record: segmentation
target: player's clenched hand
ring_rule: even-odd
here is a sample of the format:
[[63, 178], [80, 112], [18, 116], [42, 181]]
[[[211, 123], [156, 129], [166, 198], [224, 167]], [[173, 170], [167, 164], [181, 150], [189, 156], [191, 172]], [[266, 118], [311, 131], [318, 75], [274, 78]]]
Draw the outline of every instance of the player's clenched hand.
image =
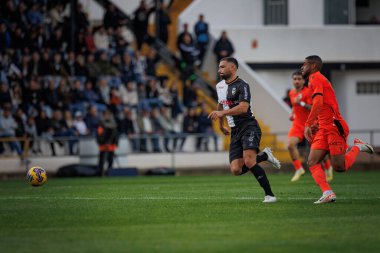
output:
[[294, 121], [295, 118], [293, 113], [292, 112], [289, 116], [289, 120], [292, 121]]
[[319, 128], [319, 126], [317, 122], [316, 124], [314, 124], [310, 126], [312, 133], [312, 135], [315, 135], [317, 132]]
[[229, 135], [230, 133], [229, 129], [226, 127], [222, 126], [221, 128], [220, 126], [220, 129], [224, 135]]
[[307, 126], [305, 126], [304, 134], [306, 139], [310, 142], [312, 141], [313, 137], [313, 135], [311, 127]]
[[208, 118], [211, 118], [213, 120], [217, 120], [215, 119], [222, 118], [224, 116], [222, 111], [212, 111], [208, 116]]

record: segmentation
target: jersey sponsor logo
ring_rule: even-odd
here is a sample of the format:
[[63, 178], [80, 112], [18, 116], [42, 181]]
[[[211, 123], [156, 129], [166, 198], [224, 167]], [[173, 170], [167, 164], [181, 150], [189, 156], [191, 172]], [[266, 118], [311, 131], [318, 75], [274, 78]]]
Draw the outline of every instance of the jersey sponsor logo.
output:
[[220, 103], [221, 104], [225, 105], [230, 106], [234, 104], [234, 102], [230, 100], [221, 100]]
[[232, 94], [233, 96], [236, 92], [236, 88], [234, 88], [236, 87], [232, 88]]

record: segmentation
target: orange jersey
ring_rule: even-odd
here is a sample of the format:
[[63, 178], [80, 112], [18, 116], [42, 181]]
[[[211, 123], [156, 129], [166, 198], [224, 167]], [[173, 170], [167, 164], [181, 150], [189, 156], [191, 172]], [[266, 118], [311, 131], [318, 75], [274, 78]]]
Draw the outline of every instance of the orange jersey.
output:
[[301, 101], [305, 103], [306, 104], [311, 105], [312, 103], [312, 90], [307, 87], [303, 87], [302, 91], [297, 92], [295, 88], [289, 91], [289, 96], [293, 110], [294, 118], [294, 123], [292, 124], [298, 124], [305, 125], [305, 123], [309, 115], [310, 111], [304, 107], [303, 107], [298, 103], [297, 105], [296, 100], [298, 99], [300, 103]]
[[323, 104], [321, 109], [318, 115], [318, 120], [319, 128], [326, 128], [334, 125], [334, 120], [343, 120], [343, 119], [340, 113], [335, 93], [333, 89], [331, 84], [325, 76], [323, 76], [319, 71], [314, 73], [309, 76], [309, 86], [312, 91], [312, 98], [318, 95], [323, 95]]

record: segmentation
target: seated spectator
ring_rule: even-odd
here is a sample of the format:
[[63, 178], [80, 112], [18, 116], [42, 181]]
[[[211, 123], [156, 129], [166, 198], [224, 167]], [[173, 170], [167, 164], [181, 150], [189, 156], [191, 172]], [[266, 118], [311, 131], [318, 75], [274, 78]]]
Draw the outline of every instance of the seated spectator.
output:
[[[179, 138], [180, 134], [177, 130], [176, 132], [175, 124], [173, 120], [170, 115], [170, 112], [167, 107], [163, 106], [159, 109], [160, 114], [159, 112], [158, 116], [158, 120], [163, 129], [164, 133], [164, 147], [167, 153], [168, 152], [173, 152], [177, 150], [177, 143], [180, 138], [181, 144], [180, 142], [180, 147], [184, 145], [185, 139], [183, 136]], [[172, 148], [168, 147], [170, 142], [172, 142]]]
[[170, 87], [170, 92], [172, 100], [171, 109], [172, 117], [175, 121], [178, 117], [178, 116], [182, 114], [183, 112], [183, 105], [179, 98], [177, 82], [175, 80]]
[[132, 110], [127, 107], [125, 107], [123, 111], [123, 119], [119, 121], [118, 125], [119, 127], [119, 131], [121, 134], [125, 134], [128, 138], [131, 144], [132, 150], [134, 152], [138, 151], [139, 144], [138, 139], [136, 135], [137, 134], [136, 129], [134, 123], [133, 114]]
[[33, 76], [41, 75], [40, 68], [40, 54], [36, 51], [35, 50], [32, 54], [30, 64], [29, 63], [30, 71], [30, 75]]
[[75, 76], [88, 77], [89, 75], [89, 71], [86, 65], [84, 56], [82, 54], [78, 54], [76, 57], [76, 60], [74, 64], [74, 74]]
[[[69, 154], [72, 155], [74, 154], [74, 146], [76, 142], [73, 138], [75, 136], [75, 132], [73, 128], [69, 128], [60, 110], [55, 110], [53, 114], [53, 116], [51, 120], [51, 125], [54, 131], [54, 137], [67, 137], [68, 139], [67, 141], [69, 145]], [[58, 144], [62, 147], [64, 144], [66, 140], [58, 140]]]
[[156, 79], [149, 79], [146, 87], [145, 94], [145, 98], [140, 100], [139, 100], [140, 105], [138, 106], [149, 109], [147, 110], [150, 110], [150, 108], [155, 107], [160, 107], [162, 106], [162, 102], [159, 98], [160, 90], [159, 84], [158, 84]]
[[50, 106], [50, 108], [54, 109], [58, 108], [58, 100], [59, 102], [58, 94], [56, 88], [56, 83], [55, 79], [51, 78], [48, 82], [47, 87], [42, 91], [43, 95], [43, 100], [46, 105]]
[[65, 68], [63, 62], [62, 63], [62, 58], [60, 53], [55, 53], [53, 56], [52, 71], [51, 75], [58, 76], [68, 76], [69, 74]]
[[[4, 105], [2, 111], [0, 115], [0, 138], [5, 137], [16, 137], [16, 130], [18, 126], [16, 121], [15, 120], [12, 115], [11, 106], [12, 105], [6, 104], [8, 105]], [[12, 151], [16, 151], [20, 158], [22, 159], [23, 152], [21, 148], [20, 143], [17, 141], [12, 141], [8, 142]], [[4, 149], [1, 142], [0, 145], [0, 152], [1, 154], [4, 150]]]
[[56, 88], [58, 99], [57, 103], [57, 107], [62, 110], [64, 110], [68, 109], [70, 104], [71, 104], [71, 98], [70, 89], [68, 83], [67, 84], [67, 79], [63, 78], [59, 80], [58, 87]]
[[110, 102], [109, 100], [110, 110], [111, 110], [113, 114], [117, 115], [119, 112], [122, 102], [122, 101], [119, 90], [117, 87], [112, 87], [110, 93]]
[[100, 54], [99, 59], [95, 62], [97, 70], [100, 72], [96, 73], [96, 76], [103, 75], [109, 76], [110, 75], [115, 75], [116, 73], [113, 69], [109, 62], [108, 56], [106, 52], [105, 51], [101, 53]]
[[45, 46], [50, 49], [56, 52], [63, 52], [66, 47], [66, 45], [65, 40], [63, 36], [63, 32], [62, 28], [59, 27], [55, 29], [53, 36], [47, 41]]
[[98, 65], [95, 61], [95, 57], [94, 54], [88, 54], [86, 60], [86, 66], [88, 70], [88, 75], [87, 77], [93, 82], [95, 81], [98, 76], [100, 72], [100, 69]]
[[75, 80], [70, 91], [70, 100], [72, 104], [72, 106], [81, 106], [85, 100], [84, 90], [83, 90], [81, 81], [79, 80]]
[[[198, 129], [198, 120], [195, 107], [191, 107], [193, 108], [188, 108], [188, 110], [184, 118], [183, 123], [183, 132], [186, 134], [193, 134], [197, 133]], [[184, 140], [182, 145], [181, 143], [180, 150], [181, 151], [183, 150], [184, 142], [185, 142]]]
[[1, 82], [0, 85], [0, 107], [4, 107], [4, 105], [8, 104], [12, 104], [12, 99], [11, 94], [9, 90], [9, 88], [7, 84], [3, 82]]
[[0, 53], [5, 52], [5, 49], [10, 48], [12, 44], [11, 35], [11, 33], [9, 32], [7, 27], [5, 23], [0, 23]]
[[159, 139], [155, 129], [151, 118], [148, 110], [144, 108], [143, 108], [140, 113], [136, 120], [137, 124], [139, 128], [139, 131], [142, 136], [140, 138], [140, 152], [146, 152], [148, 151], [147, 146], [147, 138], [151, 139], [152, 146], [153, 148], [153, 152], [161, 152], [161, 150], [159, 144]]
[[25, 50], [28, 46], [27, 37], [26, 35], [20, 26], [17, 26], [15, 29], [14, 35], [13, 35], [11, 43], [13, 48], [17, 50]]
[[25, 107], [27, 112], [28, 111], [32, 108], [38, 110], [42, 109], [41, 103], [42, 99], [42, 92], [41, 85], [37, 79], [34, 79], [30, 80], [29, 86], [24, 94], [23, 103], [24, 101], [24, 109]]
[[76, 112], [75, 113], [75, 118], [73, 122], [74, 129], [75, 129], [77, 137], [78, 136], [85, 136], [89, 134], [90, 133], [88, 128], [83, 119], [83, 117], [82, 112], [78, 111]]
[[[10, 92], [11, 96], [12, 104], [14, 108], [18, 108], [18, 107], [22, 106], [23, 100], [23, 92], [21, 86], [19, 82], [14, 82], [13, 81], [11, 90]], [[0, 99], [0, 101], [3, 101], [3, 99]]]
[[[151, 138], [153, 146], [153, 152], [161, 152], [161, 149], [159, 143], [159, 139], [165, 132], [165, 131], [159, 119], [159, 111], [158, 107], [155, 107], [151, 109], [150, 118], [152, 125], [152, 129]], [[168, 143], [165, 144], [168, 145]]]
[[27, 13], [27, 17], [31, 25], [36, 26], [41, 25], [44, 20], [44, 16], [42, 10], [41, 12], [41, 7], [38, 3], [34, 3]]
[[122, 69], [121, 73], [123, 82], [126, 82], [135, 81], [135, 67], [131, 57], [128, 52], [126, 52], [123, 54], [122, 65]]
[[186, 107], [192, 107], [197, 106], [197, 97], [196, 88], [194, 84], [190, 80], [186, 80], [183, 92], [183, 102]]
[[[56, 151], [54, 145], [53, 137], [54, 131], [52, 127], [50, 119], [46, 115], [45, 111], [41, 110], [40, 110], [37, 117], [36, 116], [35, 120], [37, 131], [38, 136], [44, 139], [49, 143], [51, 150], [53, 156], [56, 156]], [[41, 146], [40, 142], [37, 142], [37, 149], [41, 151]]]
[[145, 57], [141, 56], [141, 54], [137, 49], [134, 54], [133, 60], [134, 68], [134, 74], [136, 81], [136, 82], [141, 83], [139, 82], [144, 82], [146, 78], [145, 77], [145, 70], [147, 66], [146, 60]]
[[158, 63], [160, 59], [155, 50], [151, 48], [148, 53], [146, 60], [146, 67], [145, 72], [147, 77], [154, 78], [156, 77], [156, 73], [157, 63]]
[[35, 125], [35, 120], [33, 116], [29, 116], [25, 124], [25, 131], [26, 135], [29, 139], [30, 140], [29, 145], [30, 148], [34, 154], [38, 154], [42, 153], [37, 144], [36, 146], [35, 143], [36, 145], [35, 141], [38, 137], [36, 123]]
[[197, 150], [202, 151], [209, 151], [209, 146], [208, 148], [209, 140], [209, 136], [213, 137], [214, 141], [214, 150], [217, 151], [218, 149], [218, 138], [214, 131], [213, 132], [212, 124], [211, 120], [208, 117], [208, 111], [207, 113], [205, 104], [202, 104], [200, 114], [199, 112], [198, 119], [198, 126], [197, 133], [198, 133], [202, 135], [197, 138], [196, 148]]
[[102, 101], [100, 101], [100, 97], [99, 95], [95, 90], [93, 86], [93, 83], [89, 80], [85, 82], [84, 93], [83, 91], [84, 97], [84, 101], [85, 101], [91, 104], [94, 103], [98, 103]]
[[94, 136], [96, 135], [96, 132], [99, 126], [100, 120], [101, 120], [99, 115], [97, 107], [94, 105], [93, 105], [89, 107], [87, 115], [86, 115], [84, 120], [88, 129], [90, 134]]
[[72, 76], [76, 75], [75, 74], [75, 67], [76, 57], [75, 52], [71, 51], [67, 53], [67, 58], [63, 63], [64, 69], [67, 74], [67, 75]]
[[49, 18], [50, 16], [51, 23], [53, 27], [57, 27], [58, 25], [62, 25], [64, 21], [64, 6], [60, 3], [58, 2], [54, 7], [50, 9], [49, 14]]
[[102, 103], [109, 104], [110, 100], [110, 88], [108, 84], [108, 80], [105, 78], [100, 78], [98, 82], [98, 87], [100, 94], [100, 96]]
[[89, 25], [85, 31], [84, 36], [85, 43], [87, 51], [92, 54], [93, 52], [94, 54], [97, 49], [94, 38], [92, 31], [92, 29]]
[[132, 82], [127, 82], [126, 87], [126, 91], [127, 91], [125, 104], [133, 108], [137, 108], [138, 102], [139, 102], [138, 97], [138, 93], [136, 89], [136, 85]]
[[53, 69], [53, 65], [51, 61], [49, 52], [48, 50], [44, 50], [42, 54], [42, 58], [40, 59], [38, 63], [39, 63], [38, 70], [39, 75], [43, 75], [41, 76], [48, 75], [53, 75], [54, 70]]
[[30, 79], [32, 76], [32, 72], [30, 64], [30, 59], [29, 55], [23, 55], [22, 58], [20, 66], [20, 68], [19, 68], [23, 79], [30, 80]]
[[94, 34], [94, 42], [98, 51], [104, 51], [108, 50], [110, 42], [109, 39], [109, 37], [104, 26], [100, 26]]

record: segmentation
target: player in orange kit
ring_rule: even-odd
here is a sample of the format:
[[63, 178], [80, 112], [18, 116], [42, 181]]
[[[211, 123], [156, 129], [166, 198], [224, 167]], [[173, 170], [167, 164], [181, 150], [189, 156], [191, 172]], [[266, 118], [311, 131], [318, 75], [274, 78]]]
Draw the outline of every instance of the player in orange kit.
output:
[[[321, 189], [323, 193], [322, 197], [314, 203], [319, 204], [333, 202], [336, 200], [336, 196], [326, 181], [326, 177], [321, 167], [320, 163], [326, 154], [330, 153], [332, 167], [338, 172], [345, 172], [353, 165], [359, 152], [374, 153], [373, 147], [359, 139], [354, 139], [354, 144], [350, 150], [346, 152], [348, 146], [346, 142], [349, 134], [349, 129], [347, 124], [340, 113], [335, 93], [330, 83], [326, 77], [320, 73], [322, 66], [322, 59], [316, 55], [305, 57], [304, 63], [301, 69], [303, 75], [309, 78], [309, 87], [312, 91], [312, 108], [308, 118], [305, 124], [305, 137], [311, 144], [311, 150], [308, 159], [308, 163], [310, 171], [316, 183]], [[316, 120], [318, 120], [318, 128], [316, 132], [312, 130]]]
[[[304, 133], [305, 123], [309, 115], [311, 109], [312, 99], [312, 93], [310, 89], [305, 86], [305, 80], [303, 76], [301, 71], [297, 71], [292, 74], [292, 82], [294, 87], [295, 88], [289, 91], [289, 96], [292, 107], [292, 111], [289, 119], [293, 122], [288, 134], [288, 148], [292, 161], [294, 167], [296, 171], [294, 175], [291, 180], [293, 182], [298, 181], [305, 171], [299, 159], [300, 155], [297, 146], [304, 138]], [[328, 181], [332, 181], [332, 168], [330, 164], [330, 161], [327, 156], [323, 162], [323, 166], [326, 171], [326, 176]]]

